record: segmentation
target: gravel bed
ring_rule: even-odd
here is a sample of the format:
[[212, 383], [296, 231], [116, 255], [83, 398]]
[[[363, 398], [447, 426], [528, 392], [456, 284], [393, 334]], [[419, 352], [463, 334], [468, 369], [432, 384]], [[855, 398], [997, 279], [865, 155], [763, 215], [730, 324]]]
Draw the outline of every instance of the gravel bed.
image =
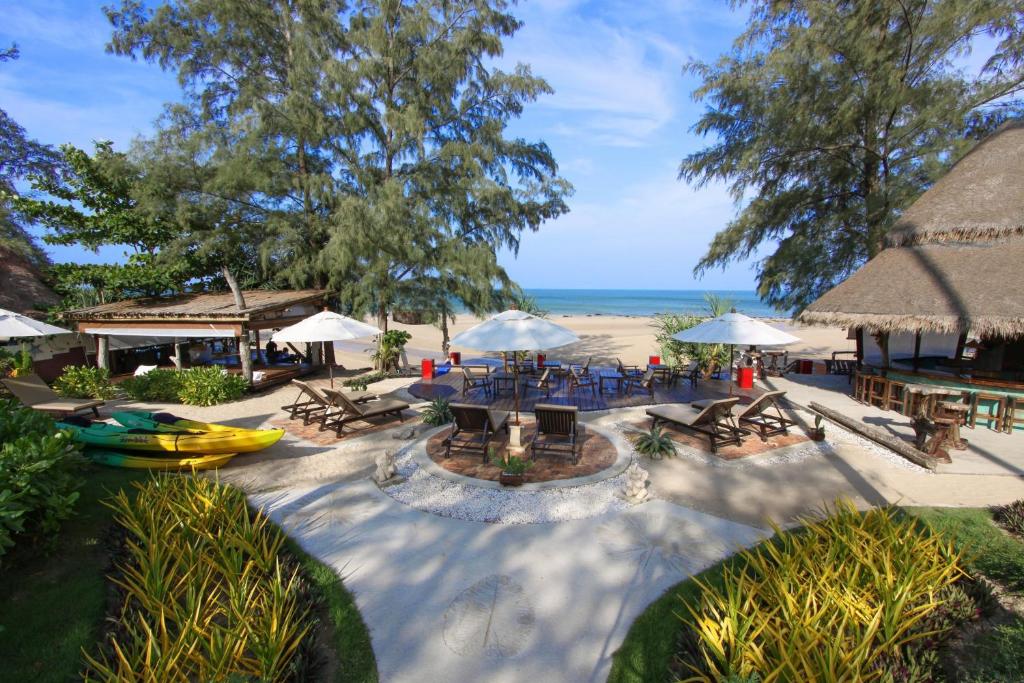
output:
[[533, 491], [481, 488], [436, 477], [422, 469], [415, 461], [412, 449], [421, 448], [423, 444], [415, 444], [403, 450], [396, 459], [397, 474], [406, 480], [383, 488], [384, 493], [399, 502], [424, 512], [461, 520], [513, 525], [549, 523], [593, 517], [612, 511], [626, 509], [633, 506], [618, 496], [625, 483], [624, 474], [593, 484]]

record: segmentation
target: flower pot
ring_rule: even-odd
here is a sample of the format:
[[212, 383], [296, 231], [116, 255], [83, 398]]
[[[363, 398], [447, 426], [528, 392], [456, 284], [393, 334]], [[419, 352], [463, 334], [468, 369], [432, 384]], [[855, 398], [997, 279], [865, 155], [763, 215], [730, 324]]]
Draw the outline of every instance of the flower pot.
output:
[[825, 430], [820, 428], [811, 431], [809, 435], [812, 440], [820, 442], [825, 440]]
[[499, 478], [499, 482], [504, 486], [521, 486], [524, 482], [525, 478], [525, 474], [519, 474], [506, 472], [502, 472]]

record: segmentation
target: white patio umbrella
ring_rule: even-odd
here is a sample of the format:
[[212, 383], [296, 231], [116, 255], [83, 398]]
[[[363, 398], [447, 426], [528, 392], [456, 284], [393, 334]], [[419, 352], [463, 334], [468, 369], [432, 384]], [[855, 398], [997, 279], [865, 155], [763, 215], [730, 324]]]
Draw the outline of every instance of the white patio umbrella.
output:
[[[457, 335], [450, 340], [452, 344], [483, 351], [534, 350], [539, 351], [562, 346], [579, 341], [578, 336], [569, 329], [550, 321], [522, 311], [513, 309], [502, 312], [479, 324]], [[518, 380], [514, 385], [514, 400], [517, 425], [519, 420]]]
[[[337, 313], [329, 311], [323, 311], [292, 325], [282, 329], [272, 335], [272, 340], [277, 343], [313, 343], [320, 342], [322, 346], [328, 342], [343, 341], [382, 334], [381, 330], [376, 327]], [[330, 383], [333, 388], [333, 367], [329, 366]]]
[[73, 333], [72, 331], [51, 325], [5, 309], [0, 309], [0, 338], [15, 338], [44, 336]]
[[675, 334], [672, 338], [682, 342], [709, 344], [730, 344], [730, 380], [733, 349], [733, 345], [762, 346], [786, 345], [799, 342], [800, 339], [760, 321], [737, 312], [733, 308], [731, 312], [703, 322], [693, 327]]

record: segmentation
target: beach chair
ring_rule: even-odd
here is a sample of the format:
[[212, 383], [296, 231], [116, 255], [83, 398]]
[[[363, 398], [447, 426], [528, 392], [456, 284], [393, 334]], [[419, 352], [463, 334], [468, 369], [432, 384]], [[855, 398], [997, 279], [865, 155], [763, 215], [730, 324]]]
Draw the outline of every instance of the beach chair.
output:
[[479, 375], [469, 368], [465, 367], [461, 367], [463, 378], [462, 395], [465, 396], [467, 392], [476, 389], [483, 388], [486, 395], [492, 394], [492, 379], [487, 374]]
[[589, 373], [576, 368], [570, 368], [570, 372], [568, 376], [569, 385], [568, 386], [568, 392], [570, 396], [574, 395], [576, 391], [590, 387], [592, 392], [595, 397], [597, 394], [597, 383]]
[[695, 361], [689, 364], [686, 368], [679, 368], [673, 369], [669, 382], [671, 386], [675, 386], [679, 380], [689, 381], [692, 388], [696, 388], [700, 375], [699, 363]]
[[[280, 408], [289, 413], [289, 419], [293, 420], [302, 417], [304, 425], [308, 425], [311, 421], [315, 420], [322, 423], [328, 412], [337, 408], [336, 399], [332, 398], [318, 388], [298, 379], [292, 379], [291, 384], [298, 388], [299, 392], [294, 402]], [[375, 399], [378, 397], [371, 392], [353, 392], [347, 395], [351, 401], [359, 403]], [[329, 390], [334, 393], [342, 393]]]
[[550, 398], [552, 381], [550, 369], [545, 369], [539, 379], [528, 378], [523, 382], [524, 398], [528, 396], [530, 391], [534, 390], [545, 393], [545, 397]]
[[665, 423], [680, 429], [708, 437], [712, 453], [717, 453], [719, 445], [742, 445], [742, 439], [749, 432], [738, 427], [732, 414], [732, 410], [740, 397], [731, 397], [723, 399], [701, 402], [689, 405], [677, 404], [658, 406], [647, 409], [646, 414], [652, 418], [652, 429], [660, 423]]
[[16, 397], [22, 404], [33, 409], [60, 417], [71, 415], [81, 411], [91, 410], [95, 416], [99, 418], [98, 407], [105, 405], [103, 400], [66, 398], [60, 396], [53, 391], [41, 378], [34, 374], [11, 377], [0, 380], [10, 393]]
[[461, 448], [480, 448], [482, 455], [483, 463], [487, 463], [489, 458], [488, 447], [495, 434], [502, 429], [508, 434], [508, 413], [501, 411], [491, 411], [484, 407], [467, 404], [453, 403], [449, 405], [454, 419], [451, 433], [443, 442], [445, 449], [445, 458], [449, 458], [452, 447]]
[[617, 372], [625, 377], [638, 376], [643, 374], [638, 365], [624, 365], [620, 359], [616, 358], [617, 367], [616, 368]]
[[647, 392], [653, 399], [654, 395], [654, 387], [656, 382], [655, 369], [647, 369], [641, 376], [627, 376], [624, 380], [626, 396], [632, 396], [634, 388], [640, 388]]
[[326, 414], [321, 424], [320, 431], [334, 428], [337, 436], [341, 436], [345, 426], [357, 421], [367, 421], [371, 418], [383, 416], [394, 415], [404, 422], [403, 411], [410, 409], [410, 405], [398, 399], [382, 399], [369, 402], [357, 403], [341, 392], [336, 392], [333, 397], [337, 400], [338, 411]]
[[797, 424], [794, 420], [786, 418], [777, 402], [785, 396], [785, 391], [778, 390], [764, 393], [742, 410], [737, 416], [740, 427], [749, 427], [758, 433], [763, 441], [767, 441], [768, 437], [779, 434], [788, 434], [788, 427]]
[[564, 406], [544, 404], [537, 404], [534, 408], [536, 423], [537, 433], [530, 446], [532, 460], [536, 460], [538, 451], [550, 451], [571, 454], [573, 466], [579, 462], [579, 441], [580, 429], [577, 418], [578, 410], [575, 406]]
[[584, 375], [590, 375], [590, 366], [592, 357], [588, 357], [586, 363], [581, 366], [578, 364], [570, 364], [570, 371], [574, 372], [578, 372]]

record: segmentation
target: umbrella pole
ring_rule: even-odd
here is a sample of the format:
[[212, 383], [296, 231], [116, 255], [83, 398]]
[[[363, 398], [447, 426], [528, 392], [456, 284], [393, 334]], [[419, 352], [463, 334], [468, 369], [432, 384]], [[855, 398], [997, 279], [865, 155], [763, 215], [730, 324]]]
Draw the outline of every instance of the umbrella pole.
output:
[[[330, 385], [332, 389], [334, 388], [333, 369], [333, 363], [327, 363], [329, 370]], [[322, 357], [325, 363], [327, 362], [325, 346], [326, 342], [322, 340]]]

